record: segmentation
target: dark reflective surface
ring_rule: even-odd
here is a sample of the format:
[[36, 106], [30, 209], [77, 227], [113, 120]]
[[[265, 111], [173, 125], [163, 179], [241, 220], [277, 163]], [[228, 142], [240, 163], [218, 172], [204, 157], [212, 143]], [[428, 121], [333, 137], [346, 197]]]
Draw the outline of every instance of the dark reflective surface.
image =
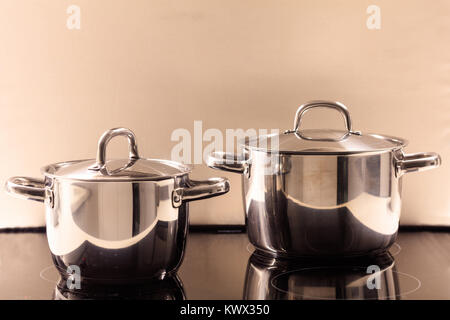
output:
[[56, 300], [102, 300], [121, 299], [144, 300], [185, 300], [186, 298], [182, 283], [177, 274], [167, 277], [161, 280], [156, 279], [144, 282], [138, 285], [128, 284], [121, 285], [111, 284], [103, 284], [100, 286], [87, 282], [83, 282], [80, 289], [73, 288], [69, 290], [66, 279], [61, 278], [55, 288], [53, 298]]
[[[264, 263], [252, 256], [254, 249], [249, 243], [247, 234], [220, 234], [191, 232], [188, 238], [184, 261], [177, 273], [182, 280], [186, 299], [243, 299], [245, 287], [259, 289], [247, 291], [246, 297], [281, 299], [305, 299], [305, 295], [316, 298], [339, 299], [348, 298], [359, 299], [362, 295], [354, 293], [367, 275], [365, 268], [355, 273], [341, 272], [330, 278], [333, 273], [328, 269], [323, 270], [324, 264], [309, 264], [309, 269], [305, 270], [305, 264], [299, 265], [287, 263], [288, 265]], [[450, 232], [400, 232], [397, 240], [390, 250], [394, 260], [391, 268], [388, 261], [383, 282], [393, 278], [395, 286], [382, 284], [382, 288], [394, 288], [398, 299], [450, 299]], [[0, 233], [0, 299], [53, 299], [60, 275], [52, 261], [45, 233]], [[386, 298], [386, 292], [374, 294], [374, 292], [363, 288], [363, 297], [369, 299]], [[167, 286], [153, 287], [150, 293], [161, 296], [178, 296], [175, 294], [167, 294]], [[121, 290], [118, 295], [124, 299], [137, 298], [142, 295]], [[334, 289], [337, 287], [346, 289], [342, 291]], [[70, 294], [73, 299], [80, 297]], [[82, 290], [88, 284], [82, 284]], [[347, 282], [348, 278], [356, 280]], [[261, 286], [254, 286], [259, 282]], [[143, 291], [147, 295], [148, 289]]]
[[[393, 300], [400, 299], [401, 295], [410, 293], [420, 288], [420, 281], [413, 276], [398, 272], [393, 255], [386, 253], [363, 257], [335, 259], [300, 259], [290, 260], [276, 259], [256, 251], [249, 257], [244, 288], [243, 298], [252, 300], [256, 299], [285, 300], [318, 299], [330, 299], [345, 300], [360, 299]], [[402, 276], [402, 287], [398, 278]]]

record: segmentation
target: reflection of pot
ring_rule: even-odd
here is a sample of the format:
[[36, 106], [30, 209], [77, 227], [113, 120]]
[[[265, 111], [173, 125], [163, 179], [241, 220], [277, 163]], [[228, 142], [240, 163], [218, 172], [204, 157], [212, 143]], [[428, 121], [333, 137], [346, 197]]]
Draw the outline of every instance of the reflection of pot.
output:
[[[97, 159], [73, 161], [54, 164], [42, 169], [46, 181], [22, 177], [13, 177], [6, 182], [6, 190], [14, 195], [46, 203], [46, 226], [48, 241], [55, 265], [63, 275], [70, 265], [79, 266], [82, 280], [103, 282], [114, 280], [121, 281], [140, 280], [144, 278], [161, 277], [178, 269], [182, 260], [188, 227], [188, 201], [202, 199], [223, 194], [229, 190], [229, 184], [226, 179], [214, 178], [204, 181], [194, 181], [189, 178], [190, 168], [180, 163], [163, 160], [139, 158], [135, 136], [129, 129], [117, 128], [105, 132], [99, 141]], [[106, 148], [109, 141], [116, 136], [126, 136], [129, 142], [129, 159], [106, 160]]]
[[104, 284], [98, 287], [87, 283], [83, 283], [81, 289], [68, 289], [66, 279], [61, 279], [55, 288], [54, 293], [54, 300], [91, 300], [100, 299], [104, 300], [109, 299], [158, 300], [185, 300], [185, 295], [182, 283], [176, 274], [160, 280], [152, 280], [136, 285], [124, 285], [118, 286], [115, 284], [109, 286]]
[[[396, 238], [400, 218], [402, 177], [405, 173], [438, 167], [441, 161], [439, 155], [433, 153], [403, 154], [407, 142], [403, 139], [353, 131], [350, 116], [346, 107], [338, 102], [314, 101], [301, 106], [297, 112], [293, 130], [280, 134], [261, 136], [242, 141], [243, 155], [216, 153], [209, 157], [208, 163], [210, 167], [242, 174], [245, 211], [250, 242], [257, 248], [275, 256], [319, 256], [324, 255], [345, 256], [371, 254], [385, 250], [393, 244]], [[305, 112], [319, 106], [338, 110], [345, 119], [346, 130], [300, 130], [300, 123]]]
[[306, 259], [298, 260], [279, 260], [255, 253], [249, 258], [244, 289], [244, 299], [255, 300], [288, 300], [311, 299], [398, 299], [400, 291], [396, 269], [393, 257], [387, 253], [375, 256], [342, 259], [333, 261], [325, 259], [315, 260]]

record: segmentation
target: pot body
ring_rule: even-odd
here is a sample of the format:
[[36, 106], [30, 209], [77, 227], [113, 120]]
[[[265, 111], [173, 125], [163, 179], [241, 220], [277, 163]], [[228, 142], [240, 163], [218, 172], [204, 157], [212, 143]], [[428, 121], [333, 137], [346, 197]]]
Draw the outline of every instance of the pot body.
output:
[[394, 163], [394, 152], [385, 152], [376, 154], [336, 156], [324, 155], [293, 155], [285, 154], [275, 155], [259, 151], [250, 151], [252, 161], [247, 174], [242, 177], [249, 240], [258, 249], [277, 256], [352, 255], [366, 254], [387, 249], [394, 243], [398, 229], [401, 205], [401, 188], [402, 178], [396, 174]]
[[176, 180], [170, 179], [159, 181], [120, 182], [116, 183], [104, 182], [81, 182], [47, 178], [46, 183], [46, 220], [48, 241], [54, 262], [60, 272], [66, 276], [78, 267], [81, 278], [86, 280], [93, 279], [100, 281], [104, 280], [137, 279], [157, 277], [176, 271], [182, 260], [185, 246], [188, 224], [188, 202], [176, 208], [172, 204], [172, 193], [175, 188], [186, 184], [186, 177]]
[[299, 154], [273, 153], [247, 148], [242, 156], [224, 153], [213, 153], [208, 160], [208, 165], [213, 168], [242, 174], [243, 195], [249, 241], [259, 250], [271, 255], [283, 257], [316, 256], [347, 256], [372, 254], [388, 249], [395, 241], [398, 229], [401, 207], [401, 195], [402, 177], [404, 173], [427, 170], [438, 167], [441, 162], [439, 155], [431, 153], [404, 154], [401, 148], [379, 152], [348, 154]]
[[9, 193], [25, 198], [44, 202], [46, 207], [46, 221], [48, 241], [54, 263], [62, 277], [76, 283], [77, 281], [94, 284], [119, 283], [123, 281], [129, 283], [134, 280], [141, 282], [145, 279], [163, 278], [168, 274], [174, 273], [182, 263], [188, 229], [189, 201], [202, 199], [223, 194], [229, 190], [228, 180], [221, 178], [213, 178], [203, 181], [190, 180], [187, 174], [166, 179], [150, 181], [82, 181], [46, 176], [45, 181], [24, 177], [14, 177], [7, 180], [6, 188]]

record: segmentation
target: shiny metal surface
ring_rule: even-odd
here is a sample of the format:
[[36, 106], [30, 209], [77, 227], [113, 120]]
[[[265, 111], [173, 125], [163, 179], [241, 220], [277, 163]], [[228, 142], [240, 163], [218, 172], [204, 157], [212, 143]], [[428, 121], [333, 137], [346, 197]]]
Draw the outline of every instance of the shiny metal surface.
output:
[[188, 180], [186, 181], [187, 185], [175, 188], [172, 192], [172, 205], [176, 208], [180, 206], [185, 202], [196, 200], [206, 199], [212, 197], [224, 194], [229, 191], [229, 184], [227, 180], [222, 178], [211, 178], [204, 181]]
[[183, 256], [188, 222], [188, 203], [182, 200], [181, 205], [175, 208], [172, 204], [172, 192], [176, 189], [189, 189], [190, 182], [188, 176], [157, 181], [122, 182], [118, 183], [104, 182], [82, 182], [59, 179], [46, 178], [45, 183], [46, 187], [41, 190], [48, 195], [52, 193], [53, 201], [46, 200], [46, 213], [47, 235], [54, 262], [62, 274], [71, 265], [80, 266], [82, 278], [103, 280], [138, 279], [152, 277], [162, 277], [178, 268]]
[[[388, 249], [396, 239], [400, 219], [402, 175], [407, 172], [420, 171], [437, 167], [440, 163], [440, 156], [434, 153], [423, 153], [406, 155], [397, 147], [381, 151], [336, 154], [330, 153], [328, 147], [322, 150], [320, 146], [325, 141], [314, 141], [317, 145], [314, 154], [300, 154], [285, 152], [276, 152], [257, 149], [244, 145], [245, 151], [243, 156], [221, 153], [212, 154], [208, 160], [209, 167], [229, 171], [245, 173], [242, 178], [244, 203], [247, 222], [249, 239], [256, 248], [276, 256], [316, 256], [327, 255], [340, 256], [363, 255], [382, 251]], [[347, 127], [351, 130], [348, 120]]]
[[352, 123], [351, 119], [350, 114], [347, 108], [344, 104], [337, 102], [332, 102], [319, 100], [317, 101], [312, 101], [304, 104], [299, 107], [296, 113], [294, 121], [293, 132], [299, 132], [301, 124], [302, 117], [305, 113], [314, 108], [321, 107], [329, 108], [334, 109], [340, 112], [343, 117], [347, 131], [349, 134], [353, 132], [352, 129]]
[[[161, 180], [183, 175], [190, 172], [191, 168], [180, 163], [166, 160], [141, 158], [138, 153], [137, 142], [134, 134], [131, 130], [124, 128], [114, 128], [105, 132], [99, 139], [96, 159], [68, 161], [49, 165], [45, 167], [41, 170], [45, 176], [62, 179], [67, 179], [81, 181], [91, 181], [95, 182], [108, 181], [140, 181]], [[109, 141], [113, 138], [120, 136], [127, 137], [129, 144], [129, 158], [106, 160], [106, 149]]]
[[[242, 178], [245, 210], [247, 221], [249, 239], [255, 247], [278, 256], [359, 255], [385, 250], [395, 241], [400, 218], [402, 177], [398, 170], [404, 166], [404, 159], [411, 159], [400, 152], [385, 152], [376, 154], [347, 156], [289, 155], [281, 154], [277, 156], [268, 153], [252, 150], [247, 167], [250, 173]], [[418, 171], [430, 167], [436, 167], [440, 161], [414, 161], [408, 163], [409, 171]], [[225, 160], [216, 161], [211, 157], [210, 166], [220, 169]], [[414, 155], [414, 159], [422, 158]]]
[[[321, 299], [344, 300], [395, 300], [400, 298], [400, 287], [394, 259], [387, 253], [381, 255], [356, 259], [338, 260], [329, 261], [325, 260], [295, 260], [297, 261], [271, 259], [254, 253], [249, 259], [245, 279], [243, 299], [254, 300], [300, 300]], [[417, 286], [416, 282], [411, 285], [413, 291]]]
[[[186, 246], [185, 257], [177, 273], [182, 281], [186, 298], [190, 300], [209, 299], [242, 299], [247, 277], [246, 271], [249, 264], [249, 259], [254, 250], [248, 242], [247, 233], [232, 233], [190, 232]], [[396, 242], [390, 251], [395, 260], [395, 267], [397, 271], [399, 296], [403, 300], [416, 299], [450, 299], [450, 289], [447, 284], [450, 283], [450, 232], [400, 231]], [[0, 266], [0, 299], [51, 299], [60, 275], [52, 262], [45, 233], [8, 232], [0, 230], [0, 258], [3, 262]], [[292, 289], [296, 297], [301, 295], [300, 286], [285, 280], [290, 279], [289, 274], [283, 276], [283, 273], [295, 271], [293, 280], [306, 274], [296, 271], [303, 266], [295, 266], [294, 269], [284, 269], [272, 274], [275, 278], [278, 274], [277, 286], [282, 289]], [[289, 296], [281, 292], [275, 293], [275, 288], [271, 287], [271, 282], [262, 277], [255, 278], [254, 284], [261, 279], [258, 291], [262, 293], [264, 285], [268, 285], [265, 290], [271, 290], [270, 296], [285, 299]], [[418, 285], [405, 275], [413, 276], [421, 282], [420, 288], [411, 292]], [[257, 269], [265, 275], [270, 267], [257, 265]], [[332, 279], [337, 279], [339, 275], [330, 272], [325, 276]], [[129, 298], [128, 291], [121, 291], [120, 296], [124, 299]], [[309, 295], [325, 297], [314, 292], [309, 291]], [[315, 279], [311, 289], [318, 287]], [[255, 297], [267, 297], [258, 293]], [[323, 263], [310, 266], [321, 267]], [[80, 289], [84, 291], [84, 281]], [[211, 215], [218, 214], [214, 210]], [[155, 295], [159, 294], [155, 287]], [[162, 291], [167, 291], [163, 286]]]
[[278, 256], [289, 255], [358, 255], [386, 249], [394, 242], [398, 228], [401, 205], [401, 179], [396, 179], [392, 164], [393, 156], [390, 152], [362, 157], [306, 156], [297, 156], [281, 155], [278, 160], [280, 170], [271, 175], [265, 174], [267, 164], [274, 158], [263, 152], [252, 152], [252, 164], [250, 168], [250, 178], [243, 178], [243, 186], [249, 238], [254, 246]]
[[[178, 208], [173, 208], [171, 195], [175, 187], [174, 180], [112, 183], [107, 182], [91, 183], [70, 182], [56, 179], [51, 187], [55, 198], [54, 207], [46, 206], [47, 236], [55, 264], [63, 274], [69, 265], [80, 266], [82, 279], [136, 279], [156, 276], [163, 277], [177, 269], [183, 257], [188, 221], [188, 204], [184, 203]], [[177, 187], [182, 188], [187, 184], [188, 177], [186, 175], [183, 179], [179, 178], [176, 183]]]
[[119, 136], [123, 136], [127, 137], [129, 144], [129, 156], [130, 162], [139, 159], [138, 151], [136, 142], [136, 138], [134, 134], [131, 130], [124, 128], [114, 128], [105, 132], [100, 138], [98, 144], [98, 150], [97, 154], [96, 163], [89, 169], [96, 171], [100, 171], [105, 168], [106, 164], [106, 148], [109, 141], [114, 137]]
[[17, 197], [40, 202], [44, 202], [45, 196], [45, 188], [43, 180], [29, 177], [11, 177], [6, 181], [5, 185], [5, 189], [8, 193]]
[[364, 133], [348, 133], [348, 131], [327, 129], [306, 129], [299, 132], [287, 131], [281, 134], [264, 135], [250, 138], [248, 142], [242, 143], [243, 148], [274, 153], [306, 155], [322, 155], [326, 154], [333, 155], [344, 155], [376, 153], [393, 150], [398, 150], [407, 145], [407, 141], [397, 137], [376, 134]]
[[[325, 155], [323, 154], [338, 155], [372, 153], [388, 151], [395, 151], [404, 147], [407, 145], [407, 141], [401, 138], [376, 134], [364, 133], [353, 130], [350, 114], [346, 106], [339, 102], [323, 101], [312, 101], [300, 106], [297, 111], [295, 117], [293, 130], [288, 130], [281, 134], [264, 135], [251, 137], [245, 141], [240, 141], [244, 148], [275, 153], [292, 154]], [[312, 129], [300, 130], [301, 120], [305, 113], [315, 108], [321, 108], [323, 107], [336, 110], [343, 116], [346, 130], [319, 129]]]
[[397, 171], [397, 175], [402, 175], [409, 172], [420, 172], [439, 167], [441, 163], [441, 159], [439, 155], [435, 153], [431, 152], [425, 153], [403, 154], [397, 154], [400, 156], [396, 160], [396, 164], [395, 164]]
[[[172, 177], [154, 180], [152, 174], [149, 180], [142, 180], [144, 172], [140, 172], [137, 180], [131, 180], [128, 172], [125, 180], [85, 180], [65, 176], [45, 175], [45, 180], [22, 177], [13, 177], [6, 182], [6, 190], [11, 194], [25, 198], [45, 202], [47, 235], [54, 262], [61, 274], [65, 274], [68, 267], [74, 265], [79, 267], [83, 281], [95, 281], [100, 282], [130, 280], [140, 281], [143, 279], [157, 277], [163, 278], [177, 270], [182, 261], [186, 239], [188, 224], [189, 201], [207, 198], [223, 194], [229, 191], [228, 179], [214, 178], [204, 181], [194, 181], [189, 179], [188, 173], [182, 174], [178, 172]], [[102, 155], [109, 136], [102, 135], [100, 145], [97, 170], [102, 174], [106, 163]], [[139, 161], [134, 136], [128, 136], [130, 141], [134, 161]], [[112, 136], [130, 132], [113, 129]]]

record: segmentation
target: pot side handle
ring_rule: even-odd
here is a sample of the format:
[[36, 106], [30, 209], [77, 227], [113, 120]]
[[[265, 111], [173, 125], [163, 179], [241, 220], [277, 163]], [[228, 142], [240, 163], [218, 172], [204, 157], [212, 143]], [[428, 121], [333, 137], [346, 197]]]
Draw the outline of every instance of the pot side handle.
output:
[[181, 206], [182, 202], [194, 201], [195, 200], [205, 199], [217, 196], [227, 193], [230, 189], [230, 185], [228, 179], [224, 178], [211, 178], [204, 181], [189, 180], [189, 186], [184, 187], [173, 190], [172, 195], [172, 203], [175, 208]]
[[423, 153], [405, 154], [402, 159], [396, 160], [396, 166], [398, 174], [401, 175], [411, 172], [418, 172], [427, 170], [439, 167], [442, 161], [440, 155], [436, 153], [432, 152], [425, 152]]
[[243, 156], [239, 156], [232, 153], [220, 152], [214, 152], [208, 156], [207, 163], [208, 167], [225, 171], [230, 172], [244, 174], [249, 171], [249, 161]]
[[34, 178], [26, 177], [12, 177], [7, 180], [5, 184], [5, 188], [6, 192], [12, 195], [20, 198], [42, 202], [44, 202], [45, 198], [45, 185], [43, 180]]

